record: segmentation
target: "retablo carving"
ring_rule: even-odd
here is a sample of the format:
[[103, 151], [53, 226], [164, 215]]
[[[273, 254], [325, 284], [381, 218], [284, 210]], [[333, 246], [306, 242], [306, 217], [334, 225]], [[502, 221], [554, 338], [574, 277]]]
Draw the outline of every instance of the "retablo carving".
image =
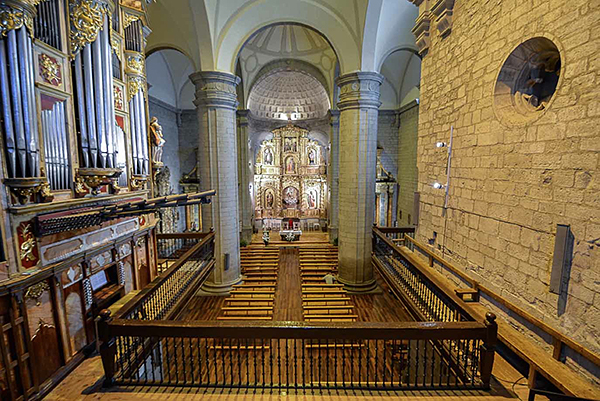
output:
[[114, 9], [114, 3], [110, 0], [69, 0], [70, 20], [71, 26], [70, 35], [71, 55], [75, 56], [84, 46], [93, 42], [97, 39], [98, 33], [102, 26], [106, 15], [110, 16]]

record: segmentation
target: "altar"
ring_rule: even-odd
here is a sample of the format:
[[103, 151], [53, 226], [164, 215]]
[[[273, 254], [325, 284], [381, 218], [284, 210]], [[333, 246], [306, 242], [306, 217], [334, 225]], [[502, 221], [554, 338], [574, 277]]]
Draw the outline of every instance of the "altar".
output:
[[279, 232], [282, 241], [286, 241], [290, 242], [295, 241], [301, 240], [300, 239], [302, 232], [301, 230], [281, 230]]

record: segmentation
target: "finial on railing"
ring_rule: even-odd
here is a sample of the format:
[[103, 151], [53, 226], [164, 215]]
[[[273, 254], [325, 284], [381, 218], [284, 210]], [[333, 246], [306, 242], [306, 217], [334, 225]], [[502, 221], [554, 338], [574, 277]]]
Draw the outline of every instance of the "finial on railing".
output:
[[100, 318], [104, 321], [107, 321], [111, 319], [111, 314], [112, 312], [108, 309], [102, 309], [99, 314]]
[[497, 324], [496, 321], [497, 316], [493, 313], [491, 312], [487, 312], [485, 316], [486, 321], [484, 322], [488, 325], [495, 325]]

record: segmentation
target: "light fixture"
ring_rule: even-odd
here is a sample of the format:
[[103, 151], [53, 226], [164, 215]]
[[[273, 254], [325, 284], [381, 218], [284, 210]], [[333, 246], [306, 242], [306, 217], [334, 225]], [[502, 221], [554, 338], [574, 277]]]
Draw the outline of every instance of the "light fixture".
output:
[[433, 188], [437, 189], [441, 189], [445, 188], [445, 185], [442, 184], [438, 182], [434, 182], [432, 185]]
[[448, 145], [444, 142], [436, 142], [436, 147], [438, 148], [442, 148], [447, 146]]

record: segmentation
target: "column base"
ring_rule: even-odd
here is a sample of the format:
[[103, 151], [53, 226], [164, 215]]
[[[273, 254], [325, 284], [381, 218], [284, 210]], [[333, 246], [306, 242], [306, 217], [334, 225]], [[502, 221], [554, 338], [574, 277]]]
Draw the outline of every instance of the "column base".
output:
[[232, 281], [227, 283], [219, 283], [205, 282], [204, 284], [196, 295], [224, 296], [228, 296], [233, 288], [234, 285], [241, 283], [243, 277], [239, 276], [239, 277]]
[[347, 282], [342, 279], [341, 280], [338, 275], [338, 282], [344, 285], [344, 288], [348, 293], [360, 295], [361, 294], [366, 294], [381, 293], [381, 289], [379, 288], [376, 280], [375, 279], [365, 282], [357, 283]]
[[336, 238], [338, 238], [338, 228], [329, 226], [328, 228], [329, 240], [330, 243], [333, 243]]
[[250, 244], [252, 240], [253, 228], [251, 227], [244, 227], [246, 228], [242, 228], [240, 235], [240, 240], [245, 240], [248, 245]]

